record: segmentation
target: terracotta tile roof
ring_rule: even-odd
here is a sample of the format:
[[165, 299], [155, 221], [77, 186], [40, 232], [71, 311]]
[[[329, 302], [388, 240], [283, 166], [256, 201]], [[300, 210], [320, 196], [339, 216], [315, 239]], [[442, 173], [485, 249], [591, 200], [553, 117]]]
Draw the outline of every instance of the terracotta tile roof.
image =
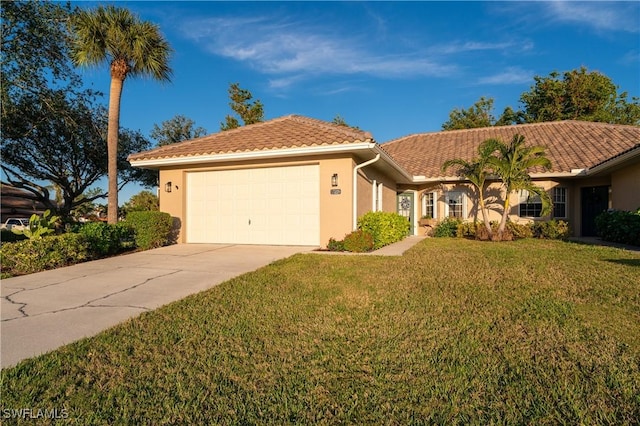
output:
[[[535, 123], [513, 126], [492, 127], [410, 135], [385, 143], [381, 145], [398, 163], [414, 176], [424, 176], [428, 178], [442, 177], [441, 166], [446, 160], [458, 158], [470, 160], [476, 156], [478, 144], [490, 138], [498, 138], [508, 143], [516, 133], [524, 136], [526, 145], [541, 145], [546, 147], [546, 153], [552, 164], [551, 172], [559, 173], [579, 169], [591, 168], [625, 152], [640, 146], [640, 127], [636, 126], [576, 121], [560, 121], [556, 122]], [[445, 174], [451, 177], [454, 173], [452, 169]]]
[[186, 141], [161, 147], [147, 151], [130, 155], [129, 160], [144, 160], [195, 156], [271, 150], [290, 148], [364, 142], [373, 142], [372, 137], [370, 133], [339, 125], [296, 115], [290, 115], [271, 120]]

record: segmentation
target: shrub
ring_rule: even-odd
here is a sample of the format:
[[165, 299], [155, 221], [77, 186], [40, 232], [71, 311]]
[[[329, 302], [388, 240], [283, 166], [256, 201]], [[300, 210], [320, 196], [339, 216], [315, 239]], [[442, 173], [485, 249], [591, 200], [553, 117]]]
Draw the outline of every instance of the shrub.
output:
[[561, 220], [557, 220], [553, 219], [548, 221], [538, 222], [534, 222], [532, 226], [532, 230], [533, 236], [537, 238], [550, 239], [567, 239], [570, 235], [570, 231], [569, 226], [567, 222]]
[[358, 253], [363, 252], [367, 252], [371, 251], [374, 247], [374, 240], [373, 236], [369, 233], [365, 231], [361, 230], [357, 230], [345, 236], [343, 244], [345, 250], [350, 252], [354, 252]]
[[129, 224], [122, 222], [115, 224], [109, 224], [101, 222], [90, 222], [79, 228], [78, 232], [85, 237], [89, 245], [91, 252], [98, 257], [117, 253], [128, 247], [133, 245], [133, 230]]
[[615, 242], [640, 246], [640, 208], [634, 212], [632, 211], [615, 211], [603, 212], [595, 218], [596, 229], [598, 235], [607, 241]]
[[327, 248], [330, 251], [345, 251], [344, 242], [345, 241], [340, 240], [336, 240], [332, 238], [330, 238], [328, 243]]
[[370, 234], [373, 238], [375, 250], [403, 239], [409, 234], [409, 224], [406, 218], [396, 213], [377, 211], [379, 212], [369, 212], [362, 216], [358, 220], [358, 228]]
[[3, 245], [0, 251], [0, 263], [4, 272], [8, 272], [14, 275], [27, 274], [74, 264], [87, 260], [89, 256], [89, 244], [83, 236], [78, 234], [64, 234], [25, 240]]
[[23, 235], [29, 239], [36, 239], [41, 238], [46, 235], [51, 234], [55, 232], [56, 224], [60, 218], [57, 216], [52, 216], [50, 210], [46, 210], [41, 216], [34, 214], [30, 217], [28, 226], [21, 229], [12, 229], [12, 232], [18, 235]]
[[533, 238], [533, 232], [531, 224], [521, 224], [509, 221], [507, 221], [505, 229], [510, 231], [514, 239]]
[[456, 236], [460, 238], [467, 237], [476, 237], [476, 229], [484, 226], [483, 224], [479, 224], [475, 222], [462, 222], [457, 225], [456, 232]]
[[458, 225], [459, 225], [463, 222], [457, 218], [448, 217], [438, 223], [434, 229], [433, 234], [434, 237], [455, 237], [457, 234]]
[[160, 247], [172, 243], [173, 219], [168, 213], [157, 211], [140, 211], [129, 213], [125, 222], [133, 229], [136, 246], [145, 250]]

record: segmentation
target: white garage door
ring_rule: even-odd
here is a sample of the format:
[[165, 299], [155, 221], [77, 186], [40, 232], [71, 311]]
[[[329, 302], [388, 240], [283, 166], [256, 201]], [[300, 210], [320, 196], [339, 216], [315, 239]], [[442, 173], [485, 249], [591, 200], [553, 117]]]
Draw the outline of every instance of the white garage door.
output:
[[196, 243], [270, 244], [277, 245], [319, 245], [319, 165], [314, 165], [199, 172], [187, 173], [187, 203], [186, 222], [187, 242]]

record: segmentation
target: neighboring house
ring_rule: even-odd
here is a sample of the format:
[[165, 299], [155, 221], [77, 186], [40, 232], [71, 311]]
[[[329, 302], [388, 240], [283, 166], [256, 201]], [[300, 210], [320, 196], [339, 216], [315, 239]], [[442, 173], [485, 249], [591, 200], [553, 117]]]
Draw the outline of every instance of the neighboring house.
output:
[[29, 218], [34, 214], [41, 215], [47, 208], [40, 202], [32, 199], [26, 198], [31, 196], [30, 192], [8, 185], [0, 184], [0, 203], [1, 207], [0, 222], [4, 223], [6, 219], [14, 217], [21, 218]]
[[[474, 220], [476, 197], [468, 184], [456, 176], [444, 176], [440, 169], [444, 161], [454, 158], [472, 159], [479, 143], [488, 138], [501, 138], [507, 143], [515, 133], [524, 135], [528, 144], [545, 145], [554, 169], [543, 173], [534, 171], [531, 176], [554, 197], [555, 215], [571, 222], [575, 235], [592, 235], [594, 215], [609, 208], [634, 209], [640, 206], [640, 127], [571, 121], [420, 134], [378, 145], [368, 132], [300, 116], [292, 115], [131, 155], [129, 160], [133, 166], [160, 169], [160, 209], [177, 218], [180, 224], [180, 243], [270, 244], [326, 246], [331, 237], [340, 239], [355, 228], [358, 217], [369, 211], [393, 211], [408, 217], [413, 234], [421, 233], [417, 219], [427, 214], [439, 220], [449, 215]], [[536, 220], [540, 210], [539, 203], [523, 194], [514, 194], [511, 220]], [[500, 207], [492, 205], [496, 219]], [[495, 198], [501, 197], [493, 187]]]

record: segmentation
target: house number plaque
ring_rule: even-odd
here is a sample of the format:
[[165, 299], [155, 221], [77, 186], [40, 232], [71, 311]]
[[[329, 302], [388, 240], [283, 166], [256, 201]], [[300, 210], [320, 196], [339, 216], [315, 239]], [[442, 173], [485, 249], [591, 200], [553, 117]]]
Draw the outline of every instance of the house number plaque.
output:
[[337, 195], [341, 194], [341, 189], [331, 189], [330, 191], [331, 195]]

